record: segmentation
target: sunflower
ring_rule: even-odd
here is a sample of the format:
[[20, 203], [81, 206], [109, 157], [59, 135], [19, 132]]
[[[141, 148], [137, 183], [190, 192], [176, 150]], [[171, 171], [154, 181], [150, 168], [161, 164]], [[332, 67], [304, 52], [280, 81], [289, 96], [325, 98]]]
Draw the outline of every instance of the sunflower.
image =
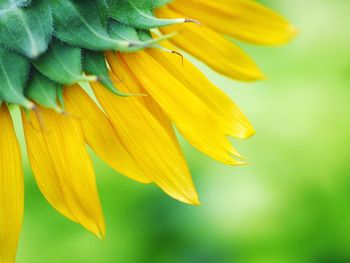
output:
[[286, 20], [269, 9], [252, 0], [177, 0], [173, 1], [159, 0], [148, 1], [134, 0], [30, 0], [9, 0], [0, 2], [0, 99], [0, 262], [14, 262], [23, 213], [23, 175], [21, 165], [21, 154], [8, 106], [16, 105], [20, 108], [29, 161], [39, 188], [47, 200], [58, 212], [89, 230], [100, 238], [105, 237], [105, 224], [96, 186], [94, 170], [86, 148], [88, 146], [103, 160], [118, 172], [143, 184], [154, 183], [170, 196], [185, 203], [198, 205], [199, 201], [189, 170], [175, 134], [175, 127], [187, 141], [200, 151], [218, 161], [230, 165], [245, 165], [243, 158], [229, 141], [229, 137], [244, 139], [254, 136], [254, 129], [242, 112], [225, 94], [205, 77], [181, 52], [186, 52], [200, 60], [219, 73], [237, 80], [250, 81], [262, 79], [263, 75], [254, 62], [229, 37], [255, 44], [273, 45], [285, 43], [293, 37], [295, 30]]

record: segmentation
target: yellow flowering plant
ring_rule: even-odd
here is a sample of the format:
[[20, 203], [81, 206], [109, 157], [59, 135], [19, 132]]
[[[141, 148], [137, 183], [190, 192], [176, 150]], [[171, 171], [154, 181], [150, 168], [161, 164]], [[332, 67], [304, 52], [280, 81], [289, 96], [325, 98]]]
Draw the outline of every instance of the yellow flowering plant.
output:
[[[105, 235], [105, 225], [98, 195], [93, 167], [85, 146], [90, 147], [98, 156], [118, 172], [143, 184], [154, 183], [170, 196], [185, 203], [199, 205], [199, 200], [188, 168], [174, 131], [175, 126], [186, 140], [196, 148], [217, 161], [230, 165], [245, 165], [244, 159], [229, 141], [229, 137], [244, 139], [251, 137], [255, 132], [250, 123], [234, 102], [210, 81], [190, 62], [180, 54], [186, 52], [205, 63], [215, 71], [237, 80], [252, 81], [263, 79], [263, 74], [249, 56], [225, 36], [255, 44], [270, 45], [284, 44], [294, 36], [296, 30], [284, 18], [253, 0], [70, 0], [0, 0], [0, 7], [0, 258], [0, 262], [14, 262], [23, 213], [23, 177], [20, 151], [8, 107], [17, 104], [21, 109], [23, 127], [29, 161], [39, 188], [49, 203], [61, 214], [84, 227], [102, 239]], [[82, 87], [88, 84], [97, 100], [93, 100]]]

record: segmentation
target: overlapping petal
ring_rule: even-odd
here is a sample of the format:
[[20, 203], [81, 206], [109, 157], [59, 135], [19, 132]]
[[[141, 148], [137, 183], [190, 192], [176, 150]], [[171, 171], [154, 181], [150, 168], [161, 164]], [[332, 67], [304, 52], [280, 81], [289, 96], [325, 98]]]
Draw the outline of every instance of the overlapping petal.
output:
[[61, 213], [70, 219], [81, 224], [87, 229], [101, 238], [105, 236], [105, 224], [96, 187], [95, 177], [92, 164], [85, 147], [83, 134], [80, 125], [77, 120], [70, 116], [64, 116], [53, 111], [38, 106], [39, 111], [37, 113], [31, 112], [29, 120], [23, 112], [22, 117], [26, 141], [29, 160], [37, 182], [40, 189], [50, 204]]
[[0, 262], [5, 263], [13, 263], [15, 260], [18, 241], [22, 224], [23, 210], [24, 195], [23, 176], [21, 160], [21, 155], [11, 118], [6, 105], [3, 103], [0, 107], [0, 190]]
[[213, 28], [217, 31], [231, 36], [241, 40], [256, 44], [274, 45], [288, 42], [296, 35], [296, 29], [287, 20], [275, 12], [261, 4], [253, 0], [177, 0], [169, 4], [170, 7], [183, 15], [196, 19], [202, 23]]
[[85, 139], [87, 143], [97, 154], [97, 155], [117, 171], [141, 183], [150, 183], [151, 181], [141, 170], [137, 165], [135, 161], [125, 147], [119, 136], [108, 119], [91, 98], [78, 85], [65, 88], [64, 93], [65, 104], [68, 113], [79, 119], [81, 124]]
[[132, 54], [121, 54], [124, 60], [133, 71], [147, 91], [161, 107], [167, 115], [175, 124], [179, 130], [188, 141], [197, 148], [208, 155], [217, 160], [227, 164], [239, 164], [239, 161], [234, 160], [229, 153], [239, 155], [231, 145], [225, 136], [216, 119], [209, 108], [196, 96], [178, 80], [175, 78], [149, 55], [143, 51]]
[[172, 139], [181, 156], [182, 154], [173, 126], [171, 122], [164, 112], [154, 100], [151, 96], [149, 96], [146, 89], [144, 89], [142, 85], [134, 75], [132, 71], [123, 60], [123, 59], [120, 53], [106, 52], [106, 57], [113, 73], [120, 81], [124, 83], [132, 93], [137, 94], [144, 95], [140, 101], [140, 102], [144, 104], [149, 111], [158, 121], [163, 127], [168, 134]]
[[[204, 102], [211, 110], [216, 117], [226, 135], [242, 139], [250, 138], [255, 133], [254, 129], [248, 120], [235, 104], [227, 95], [208, 80], [199, 69], [198, 69], [189, 61], [185, 58], [181, 58], [173, 54], [166, 52], [162, 52], [155, 49], [147, 51], [150, 55], [163, 65], [170, 73], [184, 84], [194, 94]], [[169, 49], [173, 50], [175, 47], [167, 43], [162, 43]]]
[[[144, 173], [165, 192], [176, 199], [186, 203], [197, 204], [199, 203], [197, 194], [193, 184], [192, 179], [182, 155], [181, 156], [173, 140], [161, 124], [154, 117], [148, 110], [142, 101], [142, 97], [127, 97], [129, 98], [118, 97], [108, 91], [99, 83], [92, 83], [93, 90], [101, 105], [112, 122], [115, 129], [128, 150], [134, 158]], [[126, 85], [114, 76], [112, 76], [115, 83], [122, 92], [132, 92]]]
[[[264, 78], [263, 74], [253, 61], [241, 48], [218, 33], [206, 25], [199, 26], [201, 25], [190, 23], [183, 25], [177, 25], [161, 28], [161, 31], [166, 34], [169, 34], [173, 32], [178, 32], [178, 34], [172, 37], [170, 41], [180, 48], [199, 59], [218, 72], [234, 79], [245, 81], [252, 81], [262, 79]], [[162, 17], [177, 17], [181, 15], [174, 10], [167, 7], [156, 9], [157, 16]]]

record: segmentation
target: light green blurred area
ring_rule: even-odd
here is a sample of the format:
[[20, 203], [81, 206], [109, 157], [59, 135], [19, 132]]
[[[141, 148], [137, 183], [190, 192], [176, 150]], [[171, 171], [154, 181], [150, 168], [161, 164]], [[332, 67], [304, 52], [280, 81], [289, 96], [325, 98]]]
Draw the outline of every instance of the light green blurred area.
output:
[[183, 144], [203, 205], [199, 207], [186, 206], [169, 198], [154, 186], [139, 185], [117, 174], [95, 158], [98, 184], [107, 224], [107, 239], [101, 242], [79, 226], [62, 217], [49, 206], [40, 194], [26, 162], [26, 206], [24, 224], [18, 256], [18, 263], [35, 263], [58, 262], [72, 263], [89, 262], [108, 263], [112, 262], [193, 263], [220, 262], [255, 263], [294, 262], [307, 263], [350, 262], [350, 30], [350, 0], [296, 0], [292, 1], [266, 0], [267, 4], [282, 13], [299, 28], [300, 34], [294, 42], [282, 48], [243, 46], [256, 60], [268, 77], [266, 81], [253, 84], [237, 83], [220, 76], [200, 65], [212, 80], [227, 91], [248, 116], [257, 130], [257, 135], [251, 140], [234, 143], [251, 164], [245, 167], [227, 167], [219, 164], [202, 155], [185, 143]]

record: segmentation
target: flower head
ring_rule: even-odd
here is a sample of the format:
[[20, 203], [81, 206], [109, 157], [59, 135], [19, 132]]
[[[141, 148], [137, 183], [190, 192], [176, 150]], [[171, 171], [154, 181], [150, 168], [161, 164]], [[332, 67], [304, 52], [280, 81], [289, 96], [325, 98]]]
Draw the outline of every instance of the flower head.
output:
[[[0, 262], [14, 262], [23, 211], [23, 179], [19, 147], [7, 105], [14, 104], [20, 106], [28, 156], [38, 186], [47, 200], [58, 212], [87, 229], [101, 238], [105, 237], [105, 225], [98, 195], [92, 163], [86, 149], [86, 144], [102, 159], [118, 172], [143, 184], [154, 183], [170, 196], [185, 203], [199, 205], [199, 200], [188, 168], [175, 134], [174, 127], [196, 148], [217, 161], [230, 165], [245, 165], [244, 159], [229, 141], [228, 137], [243, 139], [251, 137], [255, 132], [251, 124], [237, 106], [192, 64], [180, 54], [184, 51], [196, 57], [218, 72], [238, 80], [250, 81], [262, 79], [263, 75], [254, 62], [236, 45], [224, 36], [231, 37], [256, 44], [281, 44], [289, 40], [295, 33], [295, 29], [284, 19], [269, 9], [251, 0], [177, 0], [173, 1], [159, 0], [148, 1], [130, 0], [50, 0], [20, 0], [16, 1], [4, 1], [0, 5], [0, 96], [2, 103], [0, 110], [0, 241]], [[86, 90], [86, 86], [93, 91], [96, 103]]]

